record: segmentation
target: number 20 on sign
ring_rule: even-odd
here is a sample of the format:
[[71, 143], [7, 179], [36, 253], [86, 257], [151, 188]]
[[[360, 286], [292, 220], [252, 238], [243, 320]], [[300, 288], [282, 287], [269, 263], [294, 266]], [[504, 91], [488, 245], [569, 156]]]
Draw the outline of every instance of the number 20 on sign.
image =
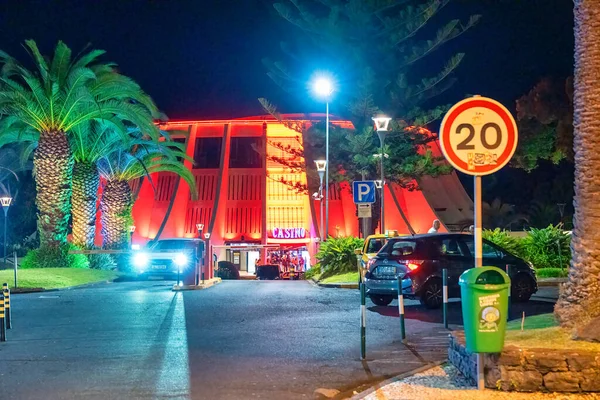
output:
[[516, 148], [518, 135], [515, 120], [507, 109], [497, 101], [484, 97], [476, 96], [464, 100], [454, 105], [448, 112], [442, 122], [439, 135], [441, 148], [448, 162], [461, 172], [471, 175], [486, 175], [496, 172], [509, 162]]

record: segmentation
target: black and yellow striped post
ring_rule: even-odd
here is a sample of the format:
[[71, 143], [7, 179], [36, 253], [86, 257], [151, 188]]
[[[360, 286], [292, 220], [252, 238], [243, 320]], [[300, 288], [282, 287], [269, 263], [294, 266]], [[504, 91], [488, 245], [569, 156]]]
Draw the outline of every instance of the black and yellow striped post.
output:
[[4, 298], [3, 294], [0, 293], [0, 342], [5, 342], [6, 340], [6, 332], [5, 317]]
[[400, 274], [397, 279], [398, 300], [399, 314], [400, 324], [401, 336], [402, 342], [406, 342], [405, 319], [404, 305], [404, 301], [402, 289], [402, 279]]
[[443, 297], [443, 320], [444, 328], [448, 330], [448, 272], [446, 268], [445, 267], [442, 271]]
[[7, 283], [4, 283], [3, 286], [2, 293], [3, 291], [4, 301], [5, 314], [6, 322], [6, 326], [7, 330], [12, 328], [11, 323], [11, 317], [10, 296], [10, 291]]
[[361, 346], [361, 358], [363, 361], [366, 357], [366, 294], [365, 285], [361, 285], [360, 291], [361, 293], [361, 326], [360, 330]]

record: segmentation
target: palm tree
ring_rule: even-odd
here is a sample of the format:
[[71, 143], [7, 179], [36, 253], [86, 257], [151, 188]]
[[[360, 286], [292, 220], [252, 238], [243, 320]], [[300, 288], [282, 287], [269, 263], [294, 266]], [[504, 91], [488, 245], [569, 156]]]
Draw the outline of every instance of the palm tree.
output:
[[127, 133], [125, 121], [154, 137], [158, 136], [158, 129], [153, 123], [153, 118], [159, 116], [156, 106], [147, 94], [132, 80], [118, 73], [113, 63], [99, 63], [98, 58], [105, 53], [101, 50], [93, 50], [73, 58], [70, 49], [62, 42], [58, 42], [53, 57], [43, 57], [34, 41], [28, 39], [25, 43], [35, 66], [35, 70], [27, 69], [6, 53], [0, 51], [0, 114], [13, 118], [10, 124], [25, 125], [39, 134], [33, 162], [37, 193], [36, 202], [38, 209], [38, 227], [41, 245], [59, 245], [65, 243], [70, 212], [70, 204], [74, 159], [69, 140], [76, 126], [95, 120], [110, 124], [125, 137]]
[[[596, 0], [574, 0], [575, 65], [574, 76], [574, 131], [575, 171], [574, 224], [571, 243], [572, 257], [568, 281], [563, 287], [555, 309], [555, 313], [562, 326], [574, 328], [575, 333], [578, 337], [589, 323], [600, 318], [600, 263], [600, 231], [597, 226], [600, 215], [600, 160], [597, 155], [600, 144], [600, 108], [597, 101], [600, 96], [600, 84], [597, 79], [600, 68], [600, 3]], [[596, 338], [600, 341], [600, 333], [595, 329]]]
[[125, 247], [128, 241], [128, 227], [133, 223], [131, 213], [133, 205], [133, 199], [130, 182], [136, 179], [159, 172], [172, 172], [182, 177], [190, 187], [192, 193], [195, 193], [195, 181], [192, 172], [184, 166], [183, 160], [192, 161], [185, 153], [183, 145], [178, 143], [168, 141], [152, 142], [141, 139], [131, 138], [128, 146], [122, 147], [99, 159], [97, 164], [100, 175], [105, 181], [100, 203], [103, 243], [104, 248], [112, 249]]

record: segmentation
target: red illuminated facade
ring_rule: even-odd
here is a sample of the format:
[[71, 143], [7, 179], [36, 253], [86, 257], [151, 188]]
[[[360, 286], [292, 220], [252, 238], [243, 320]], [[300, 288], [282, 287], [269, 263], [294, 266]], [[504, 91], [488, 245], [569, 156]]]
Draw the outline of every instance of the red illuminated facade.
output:
[[[306, 194], [300, 194], [287, 184], [282, 182], [306, 184], [306, 172], [294, 172], [272, 159], [284, 159], [291, 156], [272, 143], [276, 142], [284, 146], [301, 147], [301, 140], [296, 132], [268, 116], [229, 120], [168, 122], [161, 129], [187, 131], [187, 139], [174, 133], [173, 139], [185, 142], [186, 152], [195, 162], [184, 161], [194, 174], [198, 196], [192, 196], [187, 185], [174, 174], [160, 173], [152, 177], [152, 184], [146, 179], [133, 190], [138, 193], [133, 210], [135, 227], [133, 242], [141, 244], [156, 237], [167, 238], [198, 237], [196, 224], [204, 223], [204, 233], [210, 233], [210, 259], [228, 260], [251, 272], [255, 261], [268, 246], [301, 250], [312, 257], [318, 245], [319, 203]], [[420, 184], [423, 190], [412, 192], [393, 185], [385, 187], [386, 227], [404, 233], [423, 233], [430, 229], [433, 219], [439, 219], [449, 226], [472, 216], [472, 203], [456, 176], [452, 174], [441, 178], [425, 178]], [[330, 220], [328, 234], [334, 236], [358, 236], [358, 219], [348, 184], [332, 184], [330, 188]], [[333, 120], [333, 124], [351, 127], [350, 122]], [[433, 152], [439, 155], [439, 149], [434, 145]]]

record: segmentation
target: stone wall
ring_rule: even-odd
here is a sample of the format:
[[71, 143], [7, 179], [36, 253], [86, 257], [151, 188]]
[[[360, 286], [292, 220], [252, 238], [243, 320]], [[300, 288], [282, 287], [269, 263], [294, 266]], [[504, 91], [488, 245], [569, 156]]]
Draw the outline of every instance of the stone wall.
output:
[[[502, 353], [494, 354], [484, 354], [484, 374], [486, 387], [510, 391], [587, 392], [600, 392], [600, 353], [579, 351], [544, 349], [522, 349], [512, 346], [507, 346]], [[448, 354], [449, 361], [474, 384], [476, 384], [476, 356], [465, 349], [464, 332], [451, 332]]]

